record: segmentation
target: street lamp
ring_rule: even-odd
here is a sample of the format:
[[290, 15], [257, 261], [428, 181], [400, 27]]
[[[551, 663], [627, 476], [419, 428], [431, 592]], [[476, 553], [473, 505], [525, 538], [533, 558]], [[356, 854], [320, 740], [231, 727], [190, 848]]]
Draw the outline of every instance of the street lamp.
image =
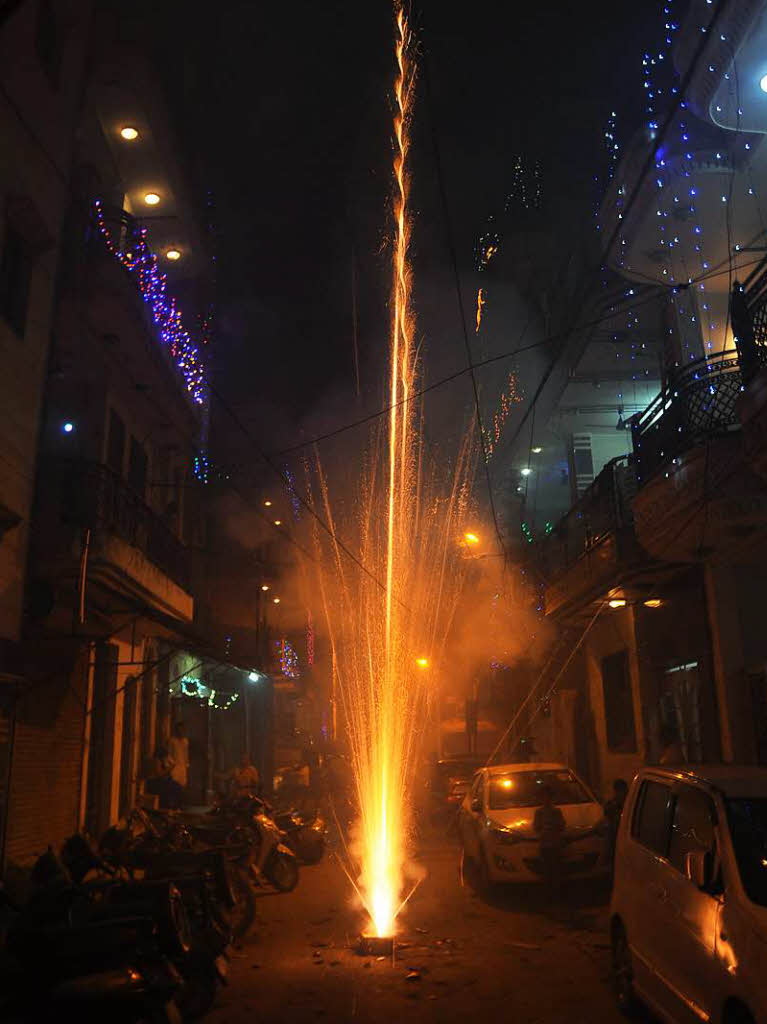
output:
[[416, 664], [419, 668], [424, 669], [428, 668], [430, 663], [428, 658], [424, 657], [420, 657], [416, 659]]
[[273, 599], [273, 603], [275, 604], [279, 604], [281, 599], [278, 597], [274, 597]]
[[270, 587], [266, 584], [262, 584], [260, 589], [264, 592], [265, 592], [269, 591]]
[[464, 540], [468, 545], [473, 546], [479, 544], [480, 540], [478, 536], [472, 532], [466, 532], [464, 535]]

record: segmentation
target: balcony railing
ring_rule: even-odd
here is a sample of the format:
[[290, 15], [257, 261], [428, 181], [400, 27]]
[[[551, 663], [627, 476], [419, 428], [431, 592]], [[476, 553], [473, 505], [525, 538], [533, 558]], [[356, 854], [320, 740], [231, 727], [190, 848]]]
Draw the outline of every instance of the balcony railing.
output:
[[742, 368], [745, 386], [749, 385], [761, 369], [767, 368], [767, 257], [764, 257], [742, 284], [736, 281], [733, 287], [731, 298], [731, 316], [739, 360]]
[[740, 426], [737, 409], [737, 402], [744, 385], [740, 361], [732, 349], [708, 359], [704, 358], [690, 363], [673, 378], [650, 406], [631, 420], [637, 483], [640, 488], [657, 472], [690, 449], [738, 430]]
[[544, 576], [549, 579], [568, 569], [586, 553], [596, 547], [608, 536], [632, 524], [632, 503], [636, 490], [636, 476], [630, 456], [620, 456], [609, 461], [567, 514], [557, 523], [552, 532], [541, 544], [539, 550]]
[[149, 561], [182, 588], [189, 590], [188, 554], [186, 548], [174, 533], [124, 480], [106, 465], [75, 460], [56, 460], [50, 475], [57, 480], [61, 522], [95, 530], [99, 529], [111, 533], [142, 552]]

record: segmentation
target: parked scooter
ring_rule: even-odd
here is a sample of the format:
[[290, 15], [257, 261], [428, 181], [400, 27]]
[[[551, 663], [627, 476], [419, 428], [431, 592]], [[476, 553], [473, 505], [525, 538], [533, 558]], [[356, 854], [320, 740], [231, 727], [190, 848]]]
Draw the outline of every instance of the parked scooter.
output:
[[306, 865], [313, 865], [319, 863], [323, 858], [326, 846], [326, 838], [327, 832], [324, 820], [316, 812], [311, 816], [294, 809], [275, 813], [275, 822], [285, 835], [284, 842], [296, 855], [300, 862]]
[[[294, 852], [284, 843], [284, 834], [269, 813], [271, 809], [263, 800], [255, 796], [240, 796], [217, 805], [210, 812], [200, 815], [172, 815], [176, 827], [181, 824], [200, 842], [215, 846], [220, 845], [233, 850], [244, 849], [245, 853], [242, 862], [246, 864], [252, 880], [260, 886], [270, 885], [282, 892], [293, 891], [299, 880], [298, 860]], [[159, 812], [152, 812], [152, 819], [156, 822]], [[170, 824], [170, 816], [166, 816], [166, 821]]]
[[[210, 912], [227, 923], [233, 938], [242, 939], [252, 926], [256, 915], [255, 901], [249, 878], [248, 862], [252, 841], [250, 836], [229, 837], [207, 834], [204, 846], [195, 837], [191, 829], [172, 816], [157, 812], [151, 813], [136, 807], [130, 814], [125, 828], [110, 828], [101, 839], [101, 851], [108, 861], [125, 869], [132, 877], [173, 878], [185, 892], [184, 881], [202, 876], [206, 879]], [[214, 846], [206, 845], [212, 838]]]
[[107, 1020], [121, 1024], [178, 1024], [181, 1018], [175, 1001], [183, 986], [168, 949], [172, 946], [179, 950], [186, 948], [186, 925], [184, 911], [178, 894], [169, 886], [155, 893], [155, 914], [132, 913], [103, 899], [106, 888], [74, 885], [63, 864], [50, 851], [37, 861], [33, 874], [34, 893], [25, 907], [16, 905], [2, 892], [3, 903], [16, 915], [7, 935], [6, 949], [22, 968], [15, 1001], [5, 1011], [24, 1021], [50, 1020], [53, 1015], [94, 1024]]

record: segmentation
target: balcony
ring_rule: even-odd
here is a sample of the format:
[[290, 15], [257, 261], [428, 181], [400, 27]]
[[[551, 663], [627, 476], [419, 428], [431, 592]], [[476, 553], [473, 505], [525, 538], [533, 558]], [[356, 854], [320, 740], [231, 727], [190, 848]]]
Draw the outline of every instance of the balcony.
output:
[[166, 276], [152, 250], [146, 227], [124, 210], [97, 203], [84, 213], [75, 211], [67, 242], [65, 265], [68, 273], [63, 299], [69, 303], [72, 319], [85, 315], [94, 336], [105, 338], [118, 338], [132, 359], [138, 360], [148, 373], [150, 366], [156, 378], [162, 377], [164, 389], [182, 402], [187, 416], [191, 413], [197, 424], [208, 396], [202, 354], [203, 345], [186, 329], [183, 311], [168, 291]]
[[189, 622], [193, 615], [193, 599], [189, 592], [189, 556], [186, 548], [175, 534], [118, 475], [104, 465], [65, 459], [49, 459], [42, 464], [38, 500], [39, 514], [35, 529], [36, 536], [37, 572], [58, 582], [79, 572], [83, 539], [89, 530], [87, 584], [122, 594]]
[[632, 427], [638, 490], [634, 505], [634, 521], [639, 541], [655, 558], [688, 562], [706, 560], [711, 554], [734, 550], [767, 524], [767, 498], [743, 451], [739, 410], [744, 388], [742, 363], [732, 349], [712, 358], [690, 362], [644, 412], [633, 419]]
[[[686, 96], [690, 107], [698, 117], [737, 132], [767, 132], [764, 97], [758, 84], [764, 73], [764, 54], [767, 41], [767, 28], [763, 16], [764, 0], [732, 0], [721, 9], [715, 31], [709, 34], [705, 47], [694, 67]], [[682, 77], [692, 65], [701, 40], [701, 33], [711, 21], [715, 7], [701, 0], [690, 4], [675, 41], [672, 59]]]
[[547, 614], [558, 613], [567, 615], [613, 589], [628, 583], [647, 560], [636, 541], [633, 529], [632, 503], [636, 488], [634, 466], [627, 455], [609, 461], [590, 486], [538, 548], [538, 565], [546, 581], [545, 609]]
[[749, 463], [762, 478], [767, 478], [767, 256], [745, 280], [742, 285], [736, 281], [733, 290], [731, 304], [733, 331], [743, 372], [744, 391], [739, 400], [738, 410], [743, 433], [743, 448]]

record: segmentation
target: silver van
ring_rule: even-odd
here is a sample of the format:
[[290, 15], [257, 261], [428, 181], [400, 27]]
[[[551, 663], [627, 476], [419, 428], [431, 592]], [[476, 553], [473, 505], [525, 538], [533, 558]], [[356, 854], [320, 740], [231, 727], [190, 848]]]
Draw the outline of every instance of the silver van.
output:
[[610, 916], [613, 974], [619, 1006], [627, 1011], [639, 999], [664, 1020], [678, 1024], [709, 1022], [716, 1024], [767, 1024], [767, 768], [751, 766], [646, 767], [634, 779], [621, 817], [616, 848], [614, 885]]

